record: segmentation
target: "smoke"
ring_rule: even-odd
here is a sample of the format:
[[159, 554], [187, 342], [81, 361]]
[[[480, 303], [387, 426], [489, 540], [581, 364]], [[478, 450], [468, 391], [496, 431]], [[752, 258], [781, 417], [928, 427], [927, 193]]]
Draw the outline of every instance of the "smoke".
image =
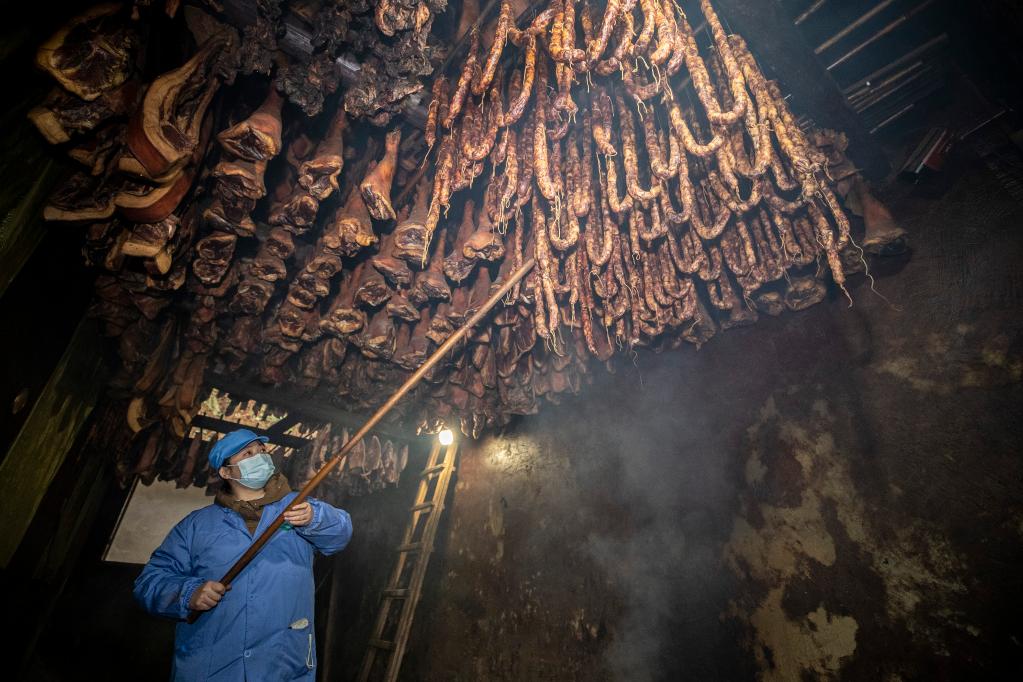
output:
[[[692, 358], [642, 355], [639, 367], [596, 382], [579, 408], [585, 411], [586, 436], [582, 436], [593, 459], [576, 462], [581, 485], [594, 482], [589, 472], [608, 467], [615, 472], [613, 488], [605, 492], [608, 504], [588, 506], [585, 513], [594, 515], [585, 526], [600, 529], [589, 534], [584, 549], [620, 596], [623, 612], [610, 629], [610, 641], [606, 649], [607, 663], [616, 679], [635, 681], [719, 677], [723, 634], [719, 616], [726, 607], [730, 576], [721, 563], [721, 546], [730, 533], [736, 494], [728, 466], [731, 451], [726, 440], [728, 417], [695, 383], [679, 382], [679, 376], [692, 376]], [[599, 518], [607, 513], [619, 518]]]

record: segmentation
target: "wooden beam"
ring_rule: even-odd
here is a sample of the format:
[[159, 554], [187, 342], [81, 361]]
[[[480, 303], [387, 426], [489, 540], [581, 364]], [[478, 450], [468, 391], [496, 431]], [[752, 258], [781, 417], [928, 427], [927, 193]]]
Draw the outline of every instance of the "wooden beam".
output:
[[[73, 164], [60, 158], [64, 152], [56, 152], [42, 137], [27, 117], [27, 113], [43, 98], [52, 86], [48, 79], [33, 77], [30, 70], [20, 69], [20, 65], [31, 60], [34, 50], [32, 33], [24, 31], [5, 31], [11, 42], [1, 41], [0, 62], [13, 79], [7, 83], [12, 96], [0, 118], [0, 148], [4, 149], [5, 163], [0, 164], [0, 297], [4, 293], [44, 237], [48, 228], [41, 218], [41, 209], [55, 183]], [[80, 231], [61, 225], [76, 239], [80, 239]]]
[[56, 473], [64, 461], [71, 446], [90, 415], [106, 383], [106, 368], [102, 360], [102, 341], [94, 320], [84, 319], [77, 328], [66, 350], [0, 466], [0, 567], [6, 567], [21, 541]]
[[297, 414], [289, 413], [284, 417], [267, 429], [267, 434], [279, 434], [283, 435], [289, 429], [302, 421]]
[[[352, 429], [357, 429], [363, 425], [369, 416], [343, 410], [333, 406], [321, 395], [298, 392], [290, 389], [268, 387], [232, 379], [222, 375], [212, 375], [208, 377], [208, 384], [230, 394], [233, 398], [250, 399], [284, 409], [290, 414], [294, 413], [304, 420], [327, 422]], [[381, 428], [374, 428], [374, 433], [380, 436], [405, 442], [415, 439], [419, 435], [396, 426], [389, 426]]]
[[[12, 178], [11, 183], [3, 188], [3, 215], [0, 224], [0, 297], [4, 293], [45, 236], [47, 228], [41, 217], [42, 206], [54, 184], [64, 171], [63, 167], [50, 158], [31, 168], [19, 178]], [[80, 232], [70, 233], [69, 238], [80, 239]]]
[[727, 30], [743, 36], [757, 60], [769, 78], [776, 78], [785, 92], [792, 94], [790, 105], [797, 116], [806, 115], [819, 126], [844, 132], [850, 141], [848, 155], [869, 179], [880, 179], [887, 175], [891, 165], [883, 151], [867, 130], [862, 120], [850, 107], [836, 80], [817, 57], [779, 2], [751, 2], [747, 0], [714, 0], [713, 4], [721, 16]]
[[[108, 493], [114, 482], [111, 457], [94, 446], [95, 432], [91, 426], [83, 429], [83, 437], [74, 445], [48, 489], [17, 551], [7, 567], [8, 579], [21, 588], [9, 597], [8, 612], [21, 614], [16, 632], [8, 633], [8, 650], [14, 653], [5, 662], [6, 669], [13, 670], [14, 679], [30, 679], [35, 647], [59, 602], [68, 579], [72, 576]], [[102, 408], [97, 406], [90, 418], [91, 423]]]
[[198, 415], [192, 419], [192, 426], [220, 433], [227, 433], [240, 428], [246, 428], [261, 436], [266, 436], [272, 443], [292, 448], [301, 448], [309, 443], [309, 439], [289, 435], [273, 433], [269, 430], [263, 429], [205, 415]]

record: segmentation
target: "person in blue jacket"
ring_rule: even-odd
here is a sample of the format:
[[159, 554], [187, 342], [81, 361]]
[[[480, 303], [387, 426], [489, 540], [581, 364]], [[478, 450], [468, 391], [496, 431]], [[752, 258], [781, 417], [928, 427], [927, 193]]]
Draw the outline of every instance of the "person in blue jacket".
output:
[[[135, 598], [148, 612], [177, 620], [172, 679], [192, 682], [197, 680], [266, 682], [315, 679], [314, 586], [312, 567], [314, 549], [327, 556], [343, 549], [352, 537], [350, 514], [311, 497], [285, 514], [285, 522], [228, 588], [218, 581], [295, 496], [263, 447], [267, 439], [243, 428], [225, 435], [210, 451], [209, 462], [226, 483], [213, 504], [193, 512], [177, 524], [154, 552], [133, 585]], [[203, 612], [192, 625], [185, 621], [191, 610]]]

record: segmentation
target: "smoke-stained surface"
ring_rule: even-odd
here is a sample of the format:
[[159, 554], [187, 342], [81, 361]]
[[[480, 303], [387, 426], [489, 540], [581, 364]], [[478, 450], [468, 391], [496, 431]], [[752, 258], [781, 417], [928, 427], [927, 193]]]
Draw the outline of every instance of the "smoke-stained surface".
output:
[[[408, 680], [853, 680], [1021, 680], [1023, 527], [1021, 432], [1016, 422], [1023, 392], [1022, 208], [1007, 198], [986, 171], [973, 169], [937, 200], [911, 195], [892, 205], [914, 243], [913, 257], [879, 274], [879, 289], [900, 308], [892, 308], [862, 285], [853, 288], [856, 308], [839, 297], [815, 309], [728, 332], [700, 351], [641, 355], [612, 375], [599, 372], [586, 393], [523, 421], [507, 433], [465, 446], [412, 631], [401, 677]], [[398, 491], [353, 502], [356, 533], [317, 612], [321, 664], [328, 679], [354, 679], [416, 482], [410, 474]], [[130, 614], [130, 579], [107, 569], [77, 576], [41, 650], [59, 679], [105, 679], [111, 649], [129, 653], [133, 675], [158, 659], [152, 644], [158, 624], [168, 658], [170, 626]], [[110, 587], [97, 607], [95, 585]]]
[[[450, 533], [433, 575], [441, 581], [441, 590], [457, 592], [457, 605], [447, 600], [455, 594], [427, 595], [416, 628], [430, 654], [445, 660], [459, 652], [466, 668], [432, 669], [437, 679], [664, 679], [665, 670], [712, 677], [719, 672], [713, 653], [727, 637], [718, 617], [733, 583], [719, 560], [736, 498], [719, 422], [698, 404], [708, 398], [703, 391], [678, 385], [679, 364], [646, 357], [659, 377], [631, 372], [597, 378], [595, 389], [510, 433], [485, 440], [465, 451], [451, 513]], [[664, 407], [685, 400], [697, 406], [689, 414], [664, 414]], [[433, 636], [434, 628], [449, 629], [456, 623], [465, 628], [465, 637]], [[421, 673], [421, 652], [414, 643], [406, 666]], [[652, 414], [663, 414], [664, 420], [649, 420]], [[680, 637], [691, 645], [679, 647]]]
[[[891, 205], [914, 242], [913, 258], [879, 274], [879, 289], [901, 309], [893, 309], [862, 285], [853, 288], [856, 308], [837, 298], [815, 309], [726, 334], [700, 351], [641, 355], [614, 375], [598, 374], [587, 393], [520, 423], [515, 429], [465, 448], [415, 621], [401, 677], [408, 680], [886, 680], [1019, 680], [1023, 634], [1023, 520], [1020, 406], [1023, 395], [1023, 271], [1022, 208], [1004, 195], [989, 173], [973, 168], [939, 200], [911, 195]], [[148, 679], [169, 668], [171, 625], [143, 617], [130, 603], [131, 570], [104, 565], [76, 574], [39, 650], [50, 679]], [[354, 679], [415, 487], [411, 474], [397, 491], [353, 502], [356, 534], [351, 547], [337, 558], [336, 580], [325, 581], [316, 620], [321, 630], [319, 660], [326, 679]], [[97, 557], [107, 537], [100, 531], [92, 541]], [[112, 669], [108, 652], [117, 650], [120, 663]]]
[[[607, 505], [594, 504], [585, 507], [590, 529], [583, 550], [620, 594], [623, 604], [621, 618], [612, 630], [606, 656], [615, 679], [658, 680], [667, 669], [704, 677], [716, 672], [715, 662], [707, 657], [723, 634], [716, 615], [731, 586], [731, 578], [718, 569], [720, 548], [736, 494], [729, 468], [727, 434], [718, 416], [706, 407], [710, 402], [707, 389], [684, 380], [695, 371], [690, 362], [675, 362], [672, 357], [638, 357], [639, 369], [626, 370], [580, 400], [561, 409], [581, 423], [589, 438], [586, 449], [572, 448], [578, 437], [559, 438], [559, 445], [586, 458], [608, 458], [616, 474], [609, 493], [614, 501]], [[623, 512], [622, 521], [602, 527], [601, 516]], [[547, 428], [558, 431], [565, 417], [553, 415]]]
[[524, 421], [508, 432], [467, 446], [412, 635], [403, 676], [423, 680], [926, 679], [1014, 679], [1018, 672], [1023, 552], [1023, 504], [1018, 496], [1020, 435], [1010, 416], [1019, 410], [1023, 372], [1019, 223], [1023, 213], [980, 169], [972, 169], [939, 200], [910, 194], [892, 205], [913, 239], [913, 257], [877, 270], [880, 288], [896, 308], [859, 285], [852, 310], [837, 296], [824, 307], [726, 334], [699, 352], [642, 354], [612, 375], [599, 375], [586, 393]]

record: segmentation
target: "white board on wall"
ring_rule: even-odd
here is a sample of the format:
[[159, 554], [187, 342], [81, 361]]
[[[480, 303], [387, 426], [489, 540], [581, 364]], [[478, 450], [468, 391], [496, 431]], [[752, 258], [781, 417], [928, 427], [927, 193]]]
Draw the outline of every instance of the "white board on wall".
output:
[[194, 486], [182, 489], [177, 488], [174, 481], [154, 481], [150, 486], [142, 485], [137, 477], [103, 557], [103, 561], [144, 564], [174, 526], [190, 512], [213, 503], [213, 497], [205, 495], [205, 489]]

